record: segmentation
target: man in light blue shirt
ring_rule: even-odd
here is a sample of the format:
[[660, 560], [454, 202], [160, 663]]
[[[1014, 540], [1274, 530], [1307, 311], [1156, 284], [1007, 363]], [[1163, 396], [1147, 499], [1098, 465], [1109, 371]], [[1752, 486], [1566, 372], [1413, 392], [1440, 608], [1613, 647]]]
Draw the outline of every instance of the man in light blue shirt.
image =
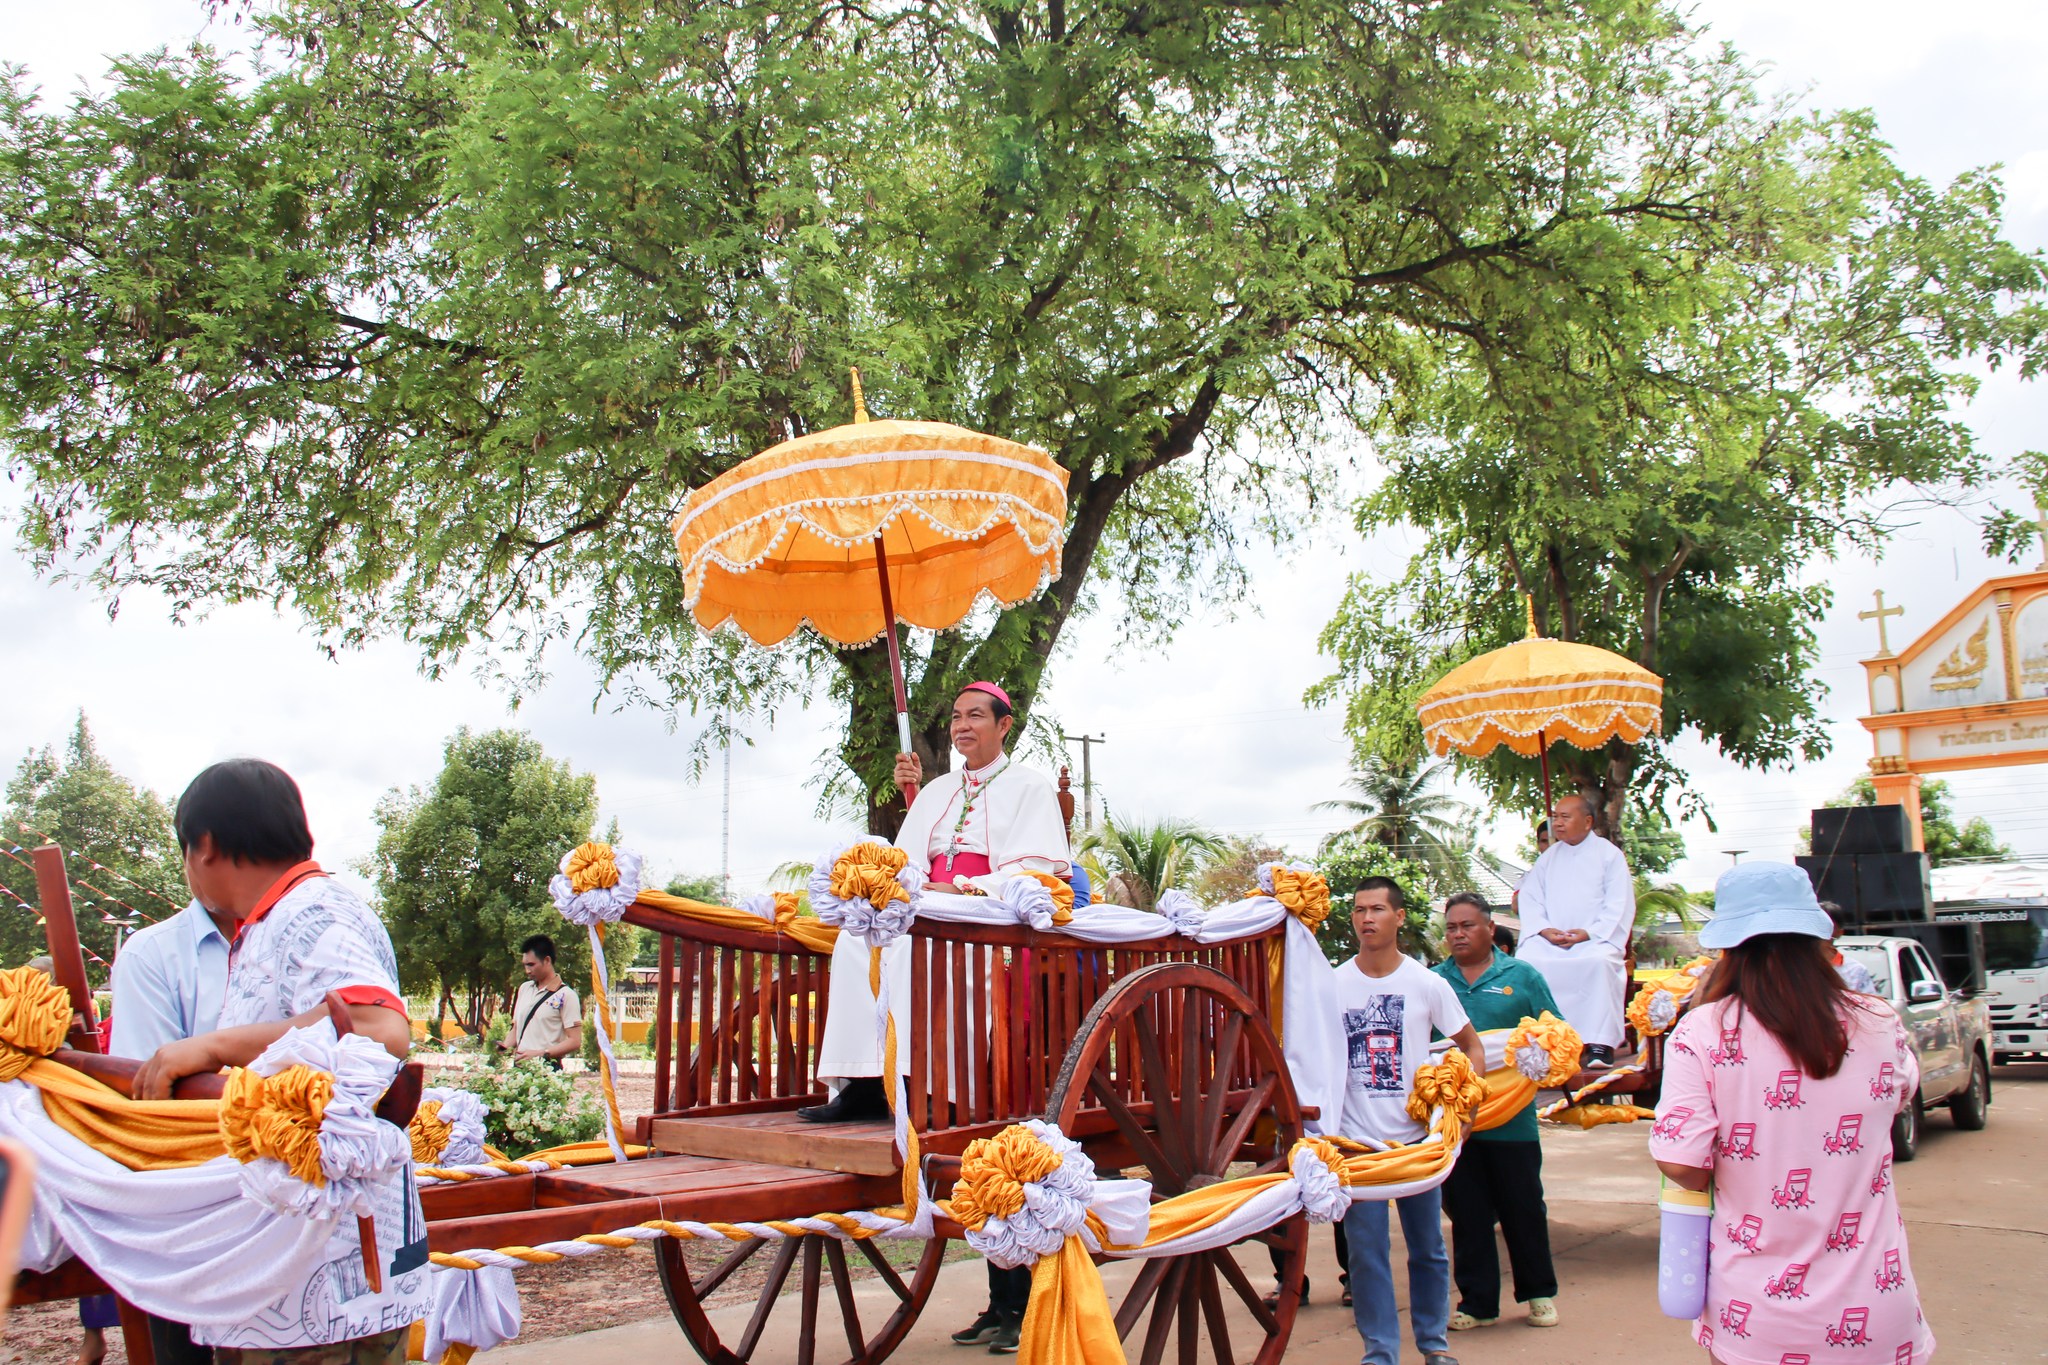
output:
[[231, 937], [236, 926], [232, 916], [215, 917], [195, 899], [179, 914], [140, 930], [123, 941], [112, 968], [111, 1054], [145, 1061], [165, 1044], [215, 1030], [224, 1000]]
[[[232, 916], [214, 916], [195, 899], [180, 913], [135, 932], [123, 941], [112, 965], [111, 1054], [122, 1057], [146, 1060], [165, 1044], [215, 1030], [224, 1001], [231, 939], [238, 924]], [[150, 1316], [147, 1324], [158, 1365], [192, 1365], [212, 1359], [210, 1349], [194, 1345], [185, 1326]]]

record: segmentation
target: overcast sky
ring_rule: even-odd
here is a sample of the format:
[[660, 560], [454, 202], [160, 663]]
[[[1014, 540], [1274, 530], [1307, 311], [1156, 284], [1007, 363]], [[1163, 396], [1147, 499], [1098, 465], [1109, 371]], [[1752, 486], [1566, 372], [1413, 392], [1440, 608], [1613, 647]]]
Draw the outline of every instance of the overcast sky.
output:
[[[223, 610], [192, 626], [171, 625], [162, 601], [133, 593], [115, 620], [92, 595], [36, 579], [10, 545], [0, 552], [0, 631], [12, 666], [0, 723], [0, 763], [63, 737], [82, 708], [110, 759], [126, 774], [172, 797], [206, 762], [240, 753], [270, 757], [293, 772], [305, 790], [323, 862], [350, 865], [374, 847], [373, 806], [386, 788], [431, 782], [446, 738], [459, 726], [520, 725], [579, 770], [596, 773], [602, 805], [661, 874], [718, 872], [722, 791], [716, 766], [696, 785], [684, 766], [689, 734], [668, 734], [657, 717], [594, 703], [592, 678], [571, 666], [511, 714], [502, 696], [464, 677], [426, 681], [410, 648], [388, 643], [330, 661], [304, 629], [257, 607]], [[1044, 702], [1066, 730], [1107, 735], [1094, 764], [1103, 793], [1126, 814], [1185, 817], [1233, 834], [1260, 834], [1305, 853], [1335, 822], [1309, 806], [1341, 791], [1347, 752], [1337, 714], [1302, 707], [1302, 690], [1328, 670], [1313, 644], [1353, 569], [1398, 572], [1403, 545], [1344, 546], [1336, 529], [1291, 558], [1257, 557], [1253, 600], [1238, 612], [1195, 615], [1165, 652], [1131, 654], [1108, 616], [1073, 627]], [[1829, 107], [1871, 107], [1907, 170], [1939, 181], [1994, 161], [2005, 166], [2008, 237], [2031, 249], [2048, 245], [2048, 104], [2038, 92], [2048, 61], [2048, 4], [1981, 0], [1945, 7], [1891, 0], [1721, 0], [1698, 7], [1714, 34], [1769, 65], [1768, 83]], [[1893, 628], [1894, 646], [1932, 624], [1993, 567], [1979, 548], [1974, 509], [1911, 512], [1880, 563], [1850, 560], [1823, 568], [1836, 602], [1819, 633], [1835, 748], [1828, 760], [1789, 772], [1746, 773], [1694, 741], [1677, 746], [1721, 826], [1689, 825], [1681, 881], [1703, 887], [1729, 862], [1724, 849], [1787, 858], [1806, 810], [1853, 779], [1868, 758], [1861, 659], [1875, 651], [1872, 626], [1855, 618], [1878, 586], [1907, 613]], [[792, 712], [733, 759], [731, 864], [735, 893], [758, 886], [775, 864], [820, 852], [836, 833], [812, 818], [810, 780], [837, 730], [834, 710]], [[205, 29], [204, 8], [190, 0], [73, 0], [65, 6], [10, 4], [0, 58], [25, 65], [53, 96], [102, 76], [105, 54], [185, 41]], [[1954, 777], [1962, 812], [1987, 816], [2020, 853], [2048, 857], [2048, 772], [2022, 768]], [[2044, 448], [2042, 391], [1994, 375], [1969, 415], [1989, 450]], [[1527, 822], [1501, 816], [1489, 841], [1511, 855]]]

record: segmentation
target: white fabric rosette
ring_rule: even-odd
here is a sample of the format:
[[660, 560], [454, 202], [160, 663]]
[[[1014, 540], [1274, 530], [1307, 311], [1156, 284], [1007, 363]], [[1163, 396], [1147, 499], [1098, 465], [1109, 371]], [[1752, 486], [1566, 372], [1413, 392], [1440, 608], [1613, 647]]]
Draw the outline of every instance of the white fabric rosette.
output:
[[1011, 877], [1003, 883], [998, 900], [1011, 911], [1018, 923], [1040, 931], [1055, 929], [1053, 920], [1057, 907], [1049, 888], [1034, 877], [1019, 875]]
[[372, 1212], [371, 1190], [381, 1183], [402, 1178], [411, 1161], [409, 1139], [402, 1130], [379, 1119], [373, 1111], [401, 1065], [384, 1046], [359, 1033], [337, 1038], [331, 1023], [324, 1018], [314, 1024], [289, 1030], [251, 1063], [248, 1070], [267, 1079], [297, 1064], [332, 1074], [335, 1083], [320, 1122], [319, 1145], [324, 1186], [299, 1180], [283, 1161], [261, 1156], [241, 1166], [244, 1195], [261, 1206], [282, 1214], [325, 1219], [351, 1212], [367, 1216]]
[[438, 1270], [435, 1275], [433, 1305], [425, 1320], [425, 1360], [441, 1361], [450, 1345], [465, 1344], [485, 1352], [517, 1337], [522, 1327], [522, 1305], [513, 1273], [503, 1267], [486, 1266], [478, 1270]]
[[1155, 910], [1168, 921], [1171, 932], [1180, 936], [1194, 938], [1200, 934], [1208, 912], [1193, 896], [1183, 890], [1176, 888], [1163, 892], [1156, 901]]
[[776, 898], [772, 893], [761, 892], [748, 895], [739, 902], [739, 908], [762, 919], [771, 925], [776, 924]]
[[1547, 1079], [1553, 1064], [1551, 1054], [1539, 1044], [1527, 1043], [1513, 1051], [1512, 1060], [1517, 1071], [1526, 1078], [1540, 1085]]
[[1290, 1171], [1297, 1186], [1302, 1207], [1311, 1223], [1333, 1223], [1342, 1220], [1353, 1203], [1352, 1195], [1330, 1164], [1327, 1156], [1313, 1143], [1299, 1142], [1290, 1154]]

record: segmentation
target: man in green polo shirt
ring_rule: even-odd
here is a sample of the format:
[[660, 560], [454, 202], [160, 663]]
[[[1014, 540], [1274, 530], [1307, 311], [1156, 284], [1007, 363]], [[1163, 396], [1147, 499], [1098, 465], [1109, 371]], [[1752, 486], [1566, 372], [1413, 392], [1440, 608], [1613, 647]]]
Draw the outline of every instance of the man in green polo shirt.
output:
[[[1471, 1135], [1443, 1188], [1445, 1211], [1451, 1223], [1455, 1280], [1461, 1299], [1448, 1324], [1453, 1332], [1491, 1325], [1499, 1319], [1500, 1271], [1493, 1228], [1498, 1221], [1508, 1247], [1516, 1300], [1528, 1303], [1530, 1326], [1547, 1327], [1557, 1325], [1556, 1279], [1549, 1246], [1536, 1106], [1534, 1101], [1498, 1128]], [[1541, 973], [1495, 948], [1493, 919], [1485, 899], [1472, 892], [1454, 894], [1446, 904], [1446, 938], [1452, 957], [1433, 969], [1450, 983], [1474, 1028], [1483, 1031], [1512, 1028], [1525, 1018], [1559, 1010]]]

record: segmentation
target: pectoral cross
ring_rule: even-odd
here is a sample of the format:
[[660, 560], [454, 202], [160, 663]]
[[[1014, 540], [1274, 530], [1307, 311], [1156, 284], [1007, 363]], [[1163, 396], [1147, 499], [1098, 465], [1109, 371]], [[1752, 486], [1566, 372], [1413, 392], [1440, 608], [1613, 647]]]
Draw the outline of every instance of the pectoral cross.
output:
[[[1874, 591], [1875, 605], [1874, 609], [1858, 613], [1858, 619], [1876, 621], [1880, 637], [1880, 647], [1877, 657], [1890, 657], [1892, 652], [1889, 646], [1886, 625], [1886, 617], [1903, 615], [1903, 609], [1895, 606], [1887, 608], [1884, 603], [1883, 591], [1879, 589]], [[2044, 514], [2044, 520], [2048, 520], [2048, 514]]]

